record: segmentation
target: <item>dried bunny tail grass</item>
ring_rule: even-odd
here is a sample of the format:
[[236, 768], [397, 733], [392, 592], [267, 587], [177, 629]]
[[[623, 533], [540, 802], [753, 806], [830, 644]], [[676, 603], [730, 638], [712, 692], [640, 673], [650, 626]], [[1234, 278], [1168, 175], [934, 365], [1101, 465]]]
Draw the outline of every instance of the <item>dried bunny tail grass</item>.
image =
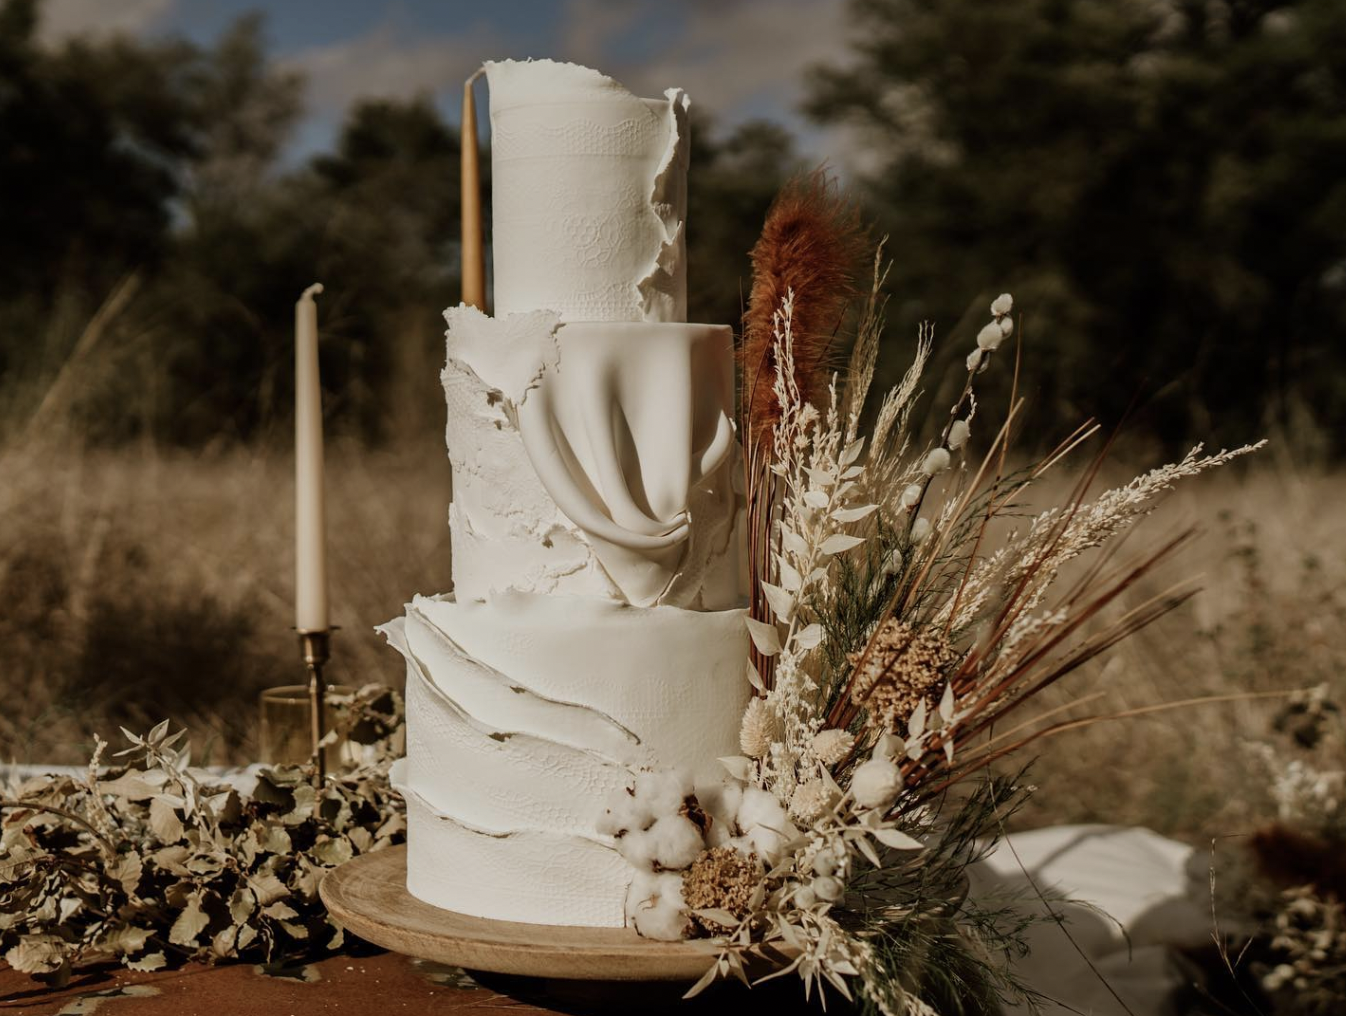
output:
[[767, 440], [782, 409], [772, 384], [776, 371], [774, 347], [775, 318], [788, 294], [795, 294], [794, 323], [795, 380], [803, 401], [821, 405], [831, 376], [833, 340], [855, 286], [866, 251], [866, 234], [860, 223], [858, 208], [822, 168], [787, 182], [767, 214], [762, 233], [752, 251], [753, 281], [745, 317], [741, 355], [745, 415], [744, 442], [750, 446]]

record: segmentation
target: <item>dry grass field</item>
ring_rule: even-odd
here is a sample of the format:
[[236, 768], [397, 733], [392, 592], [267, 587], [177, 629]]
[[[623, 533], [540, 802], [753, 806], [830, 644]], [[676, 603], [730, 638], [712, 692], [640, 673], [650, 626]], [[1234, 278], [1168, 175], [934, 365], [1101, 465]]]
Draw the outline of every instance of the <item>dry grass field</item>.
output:
[[[0, 759], [71, 763], [85, 760], [95, 732], [114, 738], [119, 724], [142, 729], [165, 715], [192, 728], [199, 762], [245, 761], [254, 750], [257, 693], [263, 687], [300, 678], [291, 631], [293, 492], [288, 458], [244, 451], [193, 455], [142, 448], [97, 453], [10, 447], [0, 457]], [[1195, 601], [1052, 691], [1050, 706], [1101, 693], [1075, 712], [1115, 712], [1183, 698], [1333, 683], [1339, 700], [1346, 698], [1346, 530], [1338, 508], [1346, 498], [1346, 476], [1282, 469], [1273, 447], [1251, 468], [1198, 478], [1172, 495], [1146, 526], [1159, 535], [1197, 521], [1204, 535], [1165, 578], [1201, 572], [1205, 590]], [[1103, 723], [1038, 743], [1032, 781], [1042, 789], [1019, 822], [1103, 821], [1141, 824], [1197, 842], [1243, 829], [1270, 807], [1248, 741], [1267, 737], [1278, 703], [1259, 701], [1194, 706], [1145, 717]], [[341, 625], [331, 676], [340, 682], [401, 682], [401, 663], [371, 628], [396, 614], [410, 594], [448, 588], [448, 468], [435, 434], [423, 442], [388, 453], [338, 443], [328, 448], [333, 621]]]

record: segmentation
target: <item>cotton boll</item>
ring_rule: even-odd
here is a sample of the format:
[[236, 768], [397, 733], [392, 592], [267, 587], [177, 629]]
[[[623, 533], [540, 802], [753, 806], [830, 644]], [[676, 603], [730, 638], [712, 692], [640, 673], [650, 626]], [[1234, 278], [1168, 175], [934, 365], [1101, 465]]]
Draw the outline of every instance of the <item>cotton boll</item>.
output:
[[673, 815], [659, 818], [645, 835], [652, 841], [654, 862], [663, 869], [678, 870], [688, 867], [705, 848], [705, 843], [699, 828], [685, 816]]
[[987, 354], [985, 350], [977, 348], [968, 355], [966, 363], [969, 373], [978, 372], [985, 367]]
[[597, 831], [602, 835], [615, 836], [625, 830], [642, 828], [648, 825], [651, 817], [645, 807], [625, 788], [612, 793], [606, 802], [607, 810], [597, 823]]
[[951, 460], [948, 450], [941, 448], [935, 448], [928, 453], [923, 463], [922, 470], [926, 475], [933, 476], [938, 475], [949, 468]]
[[682, 806], [684, 799], [693, 792], [692, 782], [687, 773], [677, 770], [663, 770], [637, 773], [635, 785], [635, 798], [643, 804], [650, 814], [651, 819], [678, 813]]
[[799, 835], [799, 831], [789, 820], [783, 806], [773, 794], [755, 787], [747, 787], [744, 792], [738, 815], [738, 824], [752, 845], [752, 849], [771, 864], [778, 863], [786, 843]]
[[920, 501], [923, 495], [923, 487], [919, 484], [910, 484], [903, 492], [901, 499], [901, 503], [904, 508], [912, 508]]
[[817, 897], [813, 887], [806, 885], [798, 889], [793, 896], [793, 902], [795, 906], [801, 909], [808, 909], [814, 906], [817, 901]]
[[658, 850], [658, 841], [651, 830], [629, 830], [615, 841], [618, 852], [630, 866], [640, 871], [653, 871]]
[[850, 788], [857, 805], [862, 808], [886, 809], [894, 803], [903, 785], [901, 774], [896, 764], [884, 758], [872, 758], [854, 769]]
[[735, 832], [736, 815], [742, 798], [743, 785], [737, 781], [727, 778], [722, 781], [708, 782], [695, 788], [695, 793], [701, 809], [711, 819], [706, 833], [706, 845], [712, 848], [726, 845]]
[[1011, 294], [1007, 293], [1003, 293], [996, 298], [991, 305], [990, 309], [993, 316], [999, 317], [1003, 317], [1007, 315], [1011, 312], [1013, 305], [1013, 300]]
[[823, 875], [813, 879], [811, 887], [817, 898], [827, 902], [834, 902], [841, 898], [844, 892], [844, 887], [840, 880], [830, 875]]
[[928, 519], [922, 518], [916, 520], [911, 531], [911, 539], [912, 543], [918, 545], [924, 542], [930, 534], [931, 530], [931, 525]]
[[999, 327], [1003, 337], [1007, 338], [1012, 334], [1014, 326], [1011, 318], [1006, 317], [998, 321]]
[[993, 351], [998, 348], [1005, 336], [998, 323], [992, 322], [983, 327], [977, 335], [976, 342], [979, 349]]
[[687, 936], [691, 929], [690, 921], [686, 912], [681, 890], [681, 874], [665, 872], [661, 873], [638, 873], [628, 890], [626, 902], [626, 916], [640, 935], [648, 938], [669, 941], [677, 941]]
[[956, 450], [962, 447], [966, 442], [970, 434], [970, 426], [966, 420], [957, 420], [952, 425], [949, 432], [948, 443], [950, 448]]

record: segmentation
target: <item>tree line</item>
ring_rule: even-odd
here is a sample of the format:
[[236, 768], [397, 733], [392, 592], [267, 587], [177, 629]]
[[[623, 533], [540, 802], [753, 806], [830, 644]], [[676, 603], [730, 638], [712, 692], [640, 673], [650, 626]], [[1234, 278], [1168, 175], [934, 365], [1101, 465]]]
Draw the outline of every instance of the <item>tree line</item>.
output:
[[[1024, 441], [1049, 444], [1061, 420], [1093, 415], [1174, 448], [1194, 438], [1227, 443], [1274, 429], [1317, 453], [1340, 455], [1346, 403], [1346, 10], [1337, 0], [850, 0], [853, 43], [844, 61], [806, 71], [807, 114], [842, 131], [860, 157], [849, 178], [877, 237], [887, 235], [890, 368], [899, 372], [920, 320], [933, 320], [941, 339], [936, 363], [951, 386], [989, 296], [1009, 288], [1022, 310], [1023, 376], [1031, 380]], [[323, 371], [333, 425], [372, 442], [397, 438], [395, 394], [422, 387], [427, 407], [436, 397], [425, 371], [441, 353], [439, 309], [458, 300], [459, 135], [428, 98], [355, 102], [330, 150], [291, 165], [281, 158], [303, 111], [303, 83], [268, 57], [260, 16], [245, 17], [209, 47], [177, 39], [77, 38], [51, 46], [39, 42], [40, 0], [0, 0], [0, 427], [17, 428], [79, 351], [90, 320], [128, 278], [136, 289], [68, 407], [89, 440], [116, 442], [142, 437], [181, 444], [265, 440], [288, 427], [293, 299], [312, 280], [325, 282]], [[748, 282], [748, 253], [776, 188], [804, 165], [789, 133], [765, 122], [723, 131], [702, 117], [695, 122], [690, 204], [689, 312], [694, 320], [737, 321]]]

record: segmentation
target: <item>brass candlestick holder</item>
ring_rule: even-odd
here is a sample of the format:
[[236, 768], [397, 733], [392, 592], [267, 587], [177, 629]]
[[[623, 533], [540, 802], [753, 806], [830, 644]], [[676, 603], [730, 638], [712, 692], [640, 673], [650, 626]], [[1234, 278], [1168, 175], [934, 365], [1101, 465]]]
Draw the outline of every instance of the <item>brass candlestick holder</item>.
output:
[[322, 787], [326, 774], [325, 752], [321, 743], [325, 736], [326, 684], [323, 678], [323, 667], [330, 658], [331, 635], [338, 628], [330, 627], [318, 630], [298, 630], [302, 660], [306, 667], [309, 677], [312, 755], [315, 767], [314, 780], [315, 786]]

